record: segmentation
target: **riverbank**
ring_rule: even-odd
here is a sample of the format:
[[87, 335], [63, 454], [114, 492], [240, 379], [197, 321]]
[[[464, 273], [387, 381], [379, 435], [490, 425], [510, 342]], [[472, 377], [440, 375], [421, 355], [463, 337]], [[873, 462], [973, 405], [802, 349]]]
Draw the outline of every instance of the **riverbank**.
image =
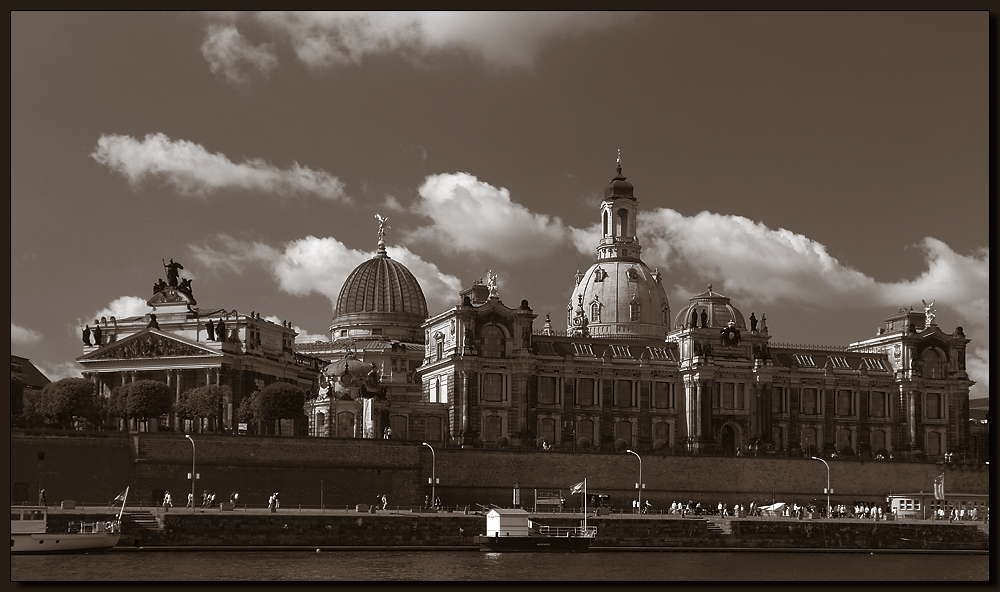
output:
[[[466, 510], [431, 513], [399, 508], [372, 512], [352, 509], [283, 508], [274, 513], [262, 508], [242, 508], [235, 510], [176, 508], [170, 510], [129, 507], [123, 517], [123, 536], [118, 548], [149, 550], [355, 550], [477, 550], [474, 538], [485, 530], [485, 516]], [[981, 553], [989, 551], [988, 525], [980, 522], [898, 521], [876, 521], [845, 518], [830, 519], [681, 517], [674, 515], [617, 514], [588, 517], [588, 524], [599, 528], [593, 551], [667, 551], [858, 552], [881, 553], [890, 552]], [[104, 519], [118, 513], [106, 508], [81, 508], [66, 510], [56, 508], [49, 511], [49, 530], [56, 533], [70, 521]], [[578, 513], [532, 513], [532, 520], [548, 526], [576, 526], [583, 517]]]

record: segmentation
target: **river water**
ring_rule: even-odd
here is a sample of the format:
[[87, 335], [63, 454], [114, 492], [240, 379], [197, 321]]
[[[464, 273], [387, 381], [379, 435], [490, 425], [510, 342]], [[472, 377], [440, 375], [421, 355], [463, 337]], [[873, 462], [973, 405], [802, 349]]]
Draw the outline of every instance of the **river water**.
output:
[[28, 555], [11, 557], [11, 581], [484, 581], [940, 581], [989, 581], [989, 556], [960, 554], [820, 553], [625, 551], [602, 551], [583, 554], [497, 554], [472, 551], [216, 551], [111, 551], [103, 553], [72, 555]]

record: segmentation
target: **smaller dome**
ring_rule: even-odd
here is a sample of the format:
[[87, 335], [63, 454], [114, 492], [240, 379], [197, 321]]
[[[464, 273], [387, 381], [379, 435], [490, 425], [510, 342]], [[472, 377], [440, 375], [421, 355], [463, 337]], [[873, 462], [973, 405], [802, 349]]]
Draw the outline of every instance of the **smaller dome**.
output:
[[731, 320], [741, 329], [747, 329], [743, 314], [731, 304], [731, 299], [714, 291], [709, 284], [708, 291], [691, 298], [688, 305], [682, 308], [675, 317], [674, 328], [679, 329], [692, 328], [692, 310], [698, 315], [698, 327], [701, 327], [701, 313], [705, 311], [708, 328], [725, 328]]
[[635, 199], [633, 193], [634, 187], [630, 182], [626, 181], [626, 177], [622, 175], [622, 169], [619, 161], [617, 168], [617, 175], [611, 181], [605, 189], [605, 199], [610, 199], [623, 197]]

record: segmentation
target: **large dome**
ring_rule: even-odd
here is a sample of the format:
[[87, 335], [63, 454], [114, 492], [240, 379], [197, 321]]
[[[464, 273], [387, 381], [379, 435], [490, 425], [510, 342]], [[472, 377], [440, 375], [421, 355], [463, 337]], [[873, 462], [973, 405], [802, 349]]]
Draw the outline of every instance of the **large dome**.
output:
[[571, 297], [568, 326], [572, 325], [573, 314], [581, 304], [588, 321], [588, 329], [591, 336], [605, 338], [664, 338], [670, 328], [670, 310], [668, 300], [658, 272], [650, 270], [641, 260], [603, 260], [594, 264], [580, 277]]
[[707, 291], [690, 299], [689, 304], [680, 310], [675, 318], [674, 325], [677, 329], [687, 328], [691, 326], [691, 315], [694, 310], [699, 316], [699, 328], [701, 324], [700, 315], [703, 310], [706, 314], [707, 327], [716, 328], [725, 328], [731, 320], [741, 329], [747, 329], [743, 314], [731, 304], [730, 298], [715, 292], [710, 284]]
[[351, 329], [350, 334], [380, 334], [388, 336], [394, 333], [393, 329], [409, 329], [406, 335], [419, 328], [427, 316], [427, 304], [419, 283], [407, 268], [387, 255], [384, 245], [380, 243], [376, 256], [360, 265], [349, 275], [342, 288], [338, 298], [331, 329], [335, 338], [348, 335], [336, 332]]

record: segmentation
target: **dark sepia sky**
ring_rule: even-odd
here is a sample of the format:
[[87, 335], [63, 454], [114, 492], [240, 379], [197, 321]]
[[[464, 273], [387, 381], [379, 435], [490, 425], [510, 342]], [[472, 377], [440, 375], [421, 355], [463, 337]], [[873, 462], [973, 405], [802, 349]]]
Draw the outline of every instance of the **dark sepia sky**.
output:
[[546, 313], [563, 330], [575, 272], [594, 262], [599, 205], [621, 149], [622, 167], [640, 202], [639, 234], [646, 264], [661, 271], [674, 312], [711, 283], [748, 316], [766, 314], [773, 342], [843, 345], [873, 336], [888, 314], [934, 300], [939, 327], [950, 333], [960, 324], [972, 340], [968, 363], [976, 396], [987, 396], [989, 296], [989, 24], [986, 12], [330, 13], [16, 13], [11, 14], [11, 347], [54, 379], [79, 374], [80, 327], [100, 316], [145, 314], [152, 284], [164, 274], [161, 258], [181, 261], [201, 307], [228, 308], [292, 322], [303, 341], [326, 339], [334, 304], [346, 274], [376, 251], [376, 213], [389, 217], [388, 252], [418, 276], [433, 315], [458, 303], [458, 291], [492, 270], [498, 273], [501, 300], [514, 307], [527, 298], [541, 328]]

